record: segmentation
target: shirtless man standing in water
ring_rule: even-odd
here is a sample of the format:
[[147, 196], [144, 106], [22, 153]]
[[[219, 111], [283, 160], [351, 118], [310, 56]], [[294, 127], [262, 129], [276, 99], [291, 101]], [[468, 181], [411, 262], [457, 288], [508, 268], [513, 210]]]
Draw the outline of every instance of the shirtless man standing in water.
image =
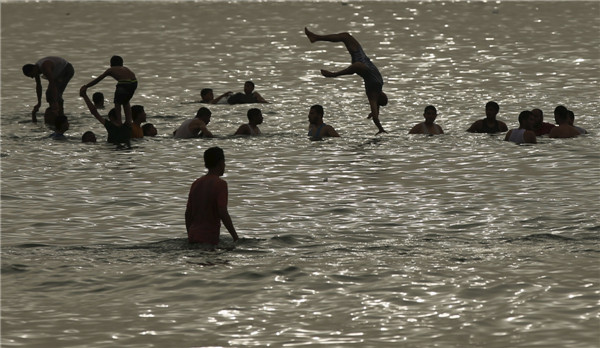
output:
[[351, 66], [337, 72], [333, 72], [321, 69], [321, 74], [326, 77], [333, 77], [356, 74], [363, 78], [371, 112], [368, 117], [372, 120], [379, 130], [378, 134], [386, 132], [379, 121], [379, 107], [387, 105], [388, 100], [387, 95], [382, 91], [383, 79], [378, 69], [366, 55], [358, 41], [348, 33], [342, 33], [323, 35], [319, 35], [312, 32], [305, 28], [305, 33], [311, 43], [318, 41], [339, 42], [343, 42], [351, 56]]

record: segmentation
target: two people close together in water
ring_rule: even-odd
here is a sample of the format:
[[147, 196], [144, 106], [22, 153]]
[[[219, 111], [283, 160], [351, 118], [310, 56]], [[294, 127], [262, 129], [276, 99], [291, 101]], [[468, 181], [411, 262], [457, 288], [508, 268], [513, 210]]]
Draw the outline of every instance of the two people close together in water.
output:
[[201, 97], [200, 103], [215, 104], [238, 104], [261, 103], [270, 103], [264, 99], [260, 93], [255, 91], [255, 84], [251, 81], [246, 81], [244, 84], [243, 92], [234, 93], [230, 91], [226, 92], [215, 98], [213, 90], [210, 88], [203, 88], [200, 93]]

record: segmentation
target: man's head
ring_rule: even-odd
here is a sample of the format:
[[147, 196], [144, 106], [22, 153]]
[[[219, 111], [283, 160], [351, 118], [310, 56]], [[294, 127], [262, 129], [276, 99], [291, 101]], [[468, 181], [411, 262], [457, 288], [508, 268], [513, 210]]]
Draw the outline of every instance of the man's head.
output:
[[217, 170], [219, 176], [223, 175], [225, 167], [225, 159], [223, 150], [219, 147], [211, 147], [204, 152], [204, 159], [205, 167], [210, 170]]
[[485, 107], [486, 116], [489, 117], [496, 117], [496, 116], [498, 113], [500, 108], [498, 104], [496, 102], [492, 101], [491, 101], [487, 103]]
[[378, 105], [381, 106], [386, 106], [388, 103], [388, 98], [386, 94], [382, 91], [379, 93], [378, 100]]
[[94, 104], [97, 108], [103, 108], [104, 106], [104, 96], [102, 92], [94, 92], [92, 96], [92, 100]]
[[534, 128], [536, 128], [536, 129], [541, 127], [543, 123], [543, 112], [541, 109], [537, 108], [530, 111], [532, 112], [534, 119]]
[[91, 131], [86, 131], [82, 136], [82, 142], [85, 143], [96, 143], [96, 138], [95, 134]]
[[423, 115], [426, 121], [426, 123], [433, 123], [437, 117], [437, 111], [435, 107], [431, 105], [429, 105], [425, 107]]
[[208, 102], [215, 98], [214, 97], [213, 90], [210, 88], [205, 88], [203, 89], [202, 89], [200, 94], [201, 96], [202, 101]]
[[569, 110], [568, 111], [568, 121], [569, 125], [573, 126], [574, 124], [574, 120], [575, 116], [573, 111]]
[[565, 106], [561, 105], [560, 105], [556, 107], [554, 111], [555, 121], [558, 124], [567, 123], [568, 121], [568, 110]]
[[39, 75], [39, 70], [36, 65], [32, 64], [25, 64], [22, 68], [23, 74], [28, 77], [34, 78], [38, 73]]
[[115, 55], [111, 57], [110, 61], [110, 65], [111, 67], [116, 66], [123, 66], [123, 58], [119, 56]]
[[205, 124], [208, 124], [210, 122], [211, 114], [212, 114], [210, 110], [209, 109], [205, 107], [201, 107], [197, 112], [196, 117], [197, 118], [201, 119]]
[[157, 135], [157, 130], [154, 125], [150, 123], [147, 123], [142, 126], [143, 135], [152, 137]]
[[133, 122], [140, 123], [146, 122], [146, 118], [147, 116], [145, 112], [144, 107], [141, 105], [133, 105], [131, 108]]
[[310, 124], [317, 125], [323, 122], [324, 110], [322, 106], [317, 104], [312, 106], [311, 105], [308, 116], [309, 122]]
[[256, 125], [264, 123], [263, 122], [263, 116], [261, 110], [257, 108], [250, 108], [247, 113], [247, 117], [250, 123], [252, 123]]
[[246, 81], [244, 85], [244, 90], [245, 94], [251, 94], [254, 90], [255, 86], [253, 82], [251, 81]]
[[520, 113], [518, 119], [520, 127], [521, 128], [523, 128], [527, 130], [532, 130], [534, 126], [535, 121], [535, 117], [533, 113], [531, 111], [525, 110]]

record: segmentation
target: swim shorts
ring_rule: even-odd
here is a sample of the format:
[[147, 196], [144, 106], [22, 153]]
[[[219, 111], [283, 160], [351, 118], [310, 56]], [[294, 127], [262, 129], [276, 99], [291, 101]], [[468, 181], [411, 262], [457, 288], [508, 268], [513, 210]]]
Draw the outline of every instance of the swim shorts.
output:
[[131, 81], [119, 81], [116, 87], [114, 98], [114, 103], [122, 105], [128, 103], [131, 99], [137, 87], [137, 83], [136, 79]]

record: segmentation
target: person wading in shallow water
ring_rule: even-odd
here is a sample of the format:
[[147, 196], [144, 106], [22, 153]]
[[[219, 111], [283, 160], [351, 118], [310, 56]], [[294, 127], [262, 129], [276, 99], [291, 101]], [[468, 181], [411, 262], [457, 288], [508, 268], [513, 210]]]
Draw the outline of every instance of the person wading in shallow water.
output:
[[195, 180], [190, 189], [185, 214], [185, 222], [189, 242], [204, 244], [213, 249], [219, 242], [221, 221], [223, 223], [233, 238], [234, 242], [238, 240], [238, 235], [232, 221], [227, 209], [228, 191], [227, 182], [220, 178], [224, 173], [225, 169], [225, 159], [223, 150], [218, 147], [213, 147], [208, 149], [204, 153], [204, 158], [205, 166], [208, 170], [207, 174]]

